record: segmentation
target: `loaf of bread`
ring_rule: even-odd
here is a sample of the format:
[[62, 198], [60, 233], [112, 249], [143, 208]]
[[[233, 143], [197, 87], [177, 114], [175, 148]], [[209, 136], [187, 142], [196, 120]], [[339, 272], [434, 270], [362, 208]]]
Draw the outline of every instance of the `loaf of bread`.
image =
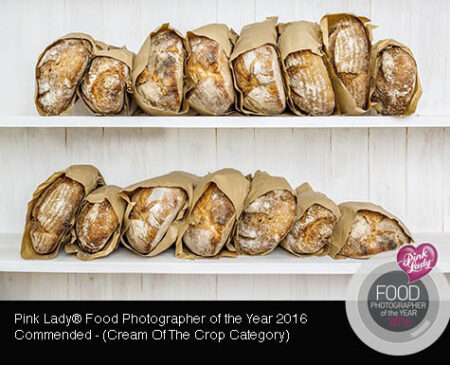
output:
[[331, 81], [329, 77], [328, 72], [322, 57], [308, 50], [290, 53], [285, 60], [285, 68], [288, 75], [288, 80], [292, 98], [296, 106], [304, 113], [310, 115], [328, 115], [332, 114], [335, 108], [335, 97]]
[[139, 75], [136, 80], [136, 90], [144, 103], [157, 110], [179, 112], [182, 104], [184, 77], [184, 73], [185, 51], [182, 38], [173, 30], [168, 29], [159, 32], [152, 37], [150, 47], [147, 66]]
[[233, 226], [232, 222], [235, 218], [235, 209], [230, 199], [219, 189], [215, 183], [210, 183], [208, 187], [196, 203], [188, 219], [188, 227], [182, 238], [185, 245], [194, 253], [200, 256], [210, 257], [218, 254], [225, 244], [231, 232]]
[[30, 234], [32, 245], [36, 253], [41, 254], [47, 254], [53, 252], [67, 232], [84, 196], [84, 189], [83, 185], [67, 177], [62, 176], [53, 182], [39, 197], [31, 213], [31, 219]]
[[344, 245], [339, 252], [340, 255], [354, 258], [371, 256], [382, 252], [396, 249], [402, 245], [410, 242], [410, 239], [396, 221], [387, 217], [381, 213], [367, 210], [359, 210], [353, 223], [350, 232]]
[[364, 110], [367, 108], [370, 83], [370, 41], [367, 35], [365, 26], [357, 17], [350, 15], [345, 15], [340, 18], [332, 28], [329, 35], [329, 44], [331, 55], [331, 60], [334, 68], [337, 75], [356, 102], [356, 106]]
[[40, 113], [46, 115], [58, 115], [66, 111], [75, 96], [76, 90], [83, 76], [88, 65], [91, 53], [92, 47], [90, 43], [83, 39], [60, 39], [44, 52], [37, 65], [37, 91], [36, 102]]
[[239, 221], [238, 228], [238, 233], [236, 237], [236, 243], [241, 251], [249, 255], [256, 255], [265, 253], [271, 251], [285, 237], [295, 220], [296, 203], [293, 195], [289, 190], [271, 190], [270, 191], [254, 200], [244, 211]]
[[120, 113], [124, 109], [126, 94], [126, 84], [130, 71], [127, 65], [119, 60], [110, 57], [100, 56], [93, 59], [80, 87], [82, 99], [94, 113], [106, 115], [111, 115]]
[[241, 54], [233, 61], [234, 73], [237, 85], [243, 95], [243, 107], [248, 110], [254, 113], [266, 115], [273, 115], [280, 114], [285, 110], [286, 104], [286, 99], [281, 71], [277, 52], [274, 45], [266, 44]]
[[337, 220], [337, 218], [332, 211], [318, 204], [314, 204], [305, 211], [305, 212], [294, 224], [292, 228], [286, 237], [286, 241], [290, 249], [294, 252], [300, 254], [312, 254], [317, 253], [328, 244], [331, 235]]
[[410, 103], [415, 90], [416, 83], [417, 67], [415, 61], [406, 51], [399, 47], [395, 46], [383, 50], [380, 59], [379, 69], [376, 70], [375, 89], [371, 97], [371, 101], [378, 104], [382, 114], [389, 115], [403, 115]]
[[97, 203], [88, 203], [83, 206], [77, 219], [75, 227], [78, 245], [83, 251], [90, 253], [95, 253], [103, 249], [113, 233], [117, 228], [119, 224], [119, 220], [110, 202], [106, 198], [104, 201]]
[[130, 246], [131, 246], [138, 252], [142, 254], [149, 254], [158, 244], [162, 240], [171, 224], [176, 218], [179, 212], [187, 202], [187, 194], [183, 189], [176, 187], [153, 187], [151, 188], [139, 188], [132, 193], [131, 200], [135, 205], [131, 211], [129, 218], [130, 221], [129, 228], [126, 232], [126, 237]]
[[233, 106], [235, 98], [233, 80], [229, 64], [229, 60], [225, 52], [217, 42], [207, 37], [199, 36], [193, 36], [189, 38], [189, 43], [191, 51], [187, 64], [186, 73], [188, 78], [194, 81], [194, 84], [187, 94], [187, 101], [193, 109], [200, 113], [206, 112], [210, 114], [219, 115], [227, 114]]

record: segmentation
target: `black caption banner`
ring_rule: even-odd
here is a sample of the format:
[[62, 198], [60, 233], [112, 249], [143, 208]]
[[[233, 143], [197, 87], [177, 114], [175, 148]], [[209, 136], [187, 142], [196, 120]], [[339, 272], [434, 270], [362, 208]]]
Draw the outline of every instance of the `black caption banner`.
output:
[[[356, 337], [347, 321], [344, 302], [304, 301], [152, 301], [37, 301], [5, 302], [1, 303], [1, 342], [3, 348], [9, 350], [16, 349], [39, 348], [40, 353], [56, 345], [72, 349], [83, 348], [139, 349], [152, 350], [195, 350], [216, 349], [252, 351], [256, 354], [263, 355], [269, 352], [279, 352], [297, 354], [301, 351], [319, 354], [328, 348], [339, 352], [351, 349], [352, 357], [358, 354], [385, 357], [367, 347]], [[423, 352], [412, 356], [420, 357], [429, 354], [444, 354], [444, 344], [449, 341], [448, 329], [437, 342]]]

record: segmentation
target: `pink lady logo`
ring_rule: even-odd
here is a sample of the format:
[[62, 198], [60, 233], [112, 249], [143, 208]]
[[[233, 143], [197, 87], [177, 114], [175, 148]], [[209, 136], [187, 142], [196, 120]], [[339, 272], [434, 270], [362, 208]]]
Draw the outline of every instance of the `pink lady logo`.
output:
[[400, 267], [409, 277], [409, 282], [413, 282], [427, 275], [433, 268], [436, 264], [438, 259], [438, 253], [435, 247], [429, 243], [424, 243], [416, 247], [412, 245], [403, 246], [399, 251], [397, 255], [397, 261]]

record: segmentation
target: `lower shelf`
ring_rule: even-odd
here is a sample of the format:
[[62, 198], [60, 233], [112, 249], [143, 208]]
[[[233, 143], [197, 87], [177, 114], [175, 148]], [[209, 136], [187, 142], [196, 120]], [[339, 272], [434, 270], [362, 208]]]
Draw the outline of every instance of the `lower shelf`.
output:
[[[80, 261], [73, 255], [69, 255], [62, 251], [54, 260], [24, 260], [19, 256], [21, 236], [17, 234], [0, 234], [0, 272], [30, 272], [53, 273], [139, 273], [162, 274], [316, 274], [353, 274], [359, 267], [364, 260], [347, 259], [343, 260], [334, 260], [329, 257], [298, 258], [279, 248], [267, 256], [259, 257], [253, 257], [243, 256], [236, 258], [186, 260], [174, 257], [174, 250], [169, 250], [153, 258], [143, 258], [122, 247], [108, 257], [88, 262]], [[439, 251], [438, 266], [443, 273], [450, 273], [450, 234], [423, 233], [415, 235], [417, 244], [427, 242], [434, 244]], [[389, 252], [370, 259], [377, 260], [388, 257], [395, 259], [396, 252]]]

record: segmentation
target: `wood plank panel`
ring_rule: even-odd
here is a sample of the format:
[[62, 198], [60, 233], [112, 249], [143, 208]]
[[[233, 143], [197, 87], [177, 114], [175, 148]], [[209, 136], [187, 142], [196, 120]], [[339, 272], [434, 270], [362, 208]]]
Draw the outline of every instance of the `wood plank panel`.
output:
[[443, 166], [442, 171], [444, 175], [443, 186], [443, 232], [450, 232], [450, 128], [445, 128], [444, 143], [443, 162]]
[[245, 276], [239, 275], [218, 275], [217, 290], [217, 300], [312, 300], [316, 299], [325, 300], [345, 300], [345, 288], [351, 276], [345, 275], [338, 276], [318, 275], [261, 275], [255, 276], [249, 275]]
[[443, 184], [443, 169], [448, 168], [443, 166], [444, 158], [442, 152], [444, 148], [444, 129], [425, 129], [408, 129], [407, 151], [407, 178], [406, 183], [407, 187], [406, 192], [407, 196], [407, 221], [412, 230], [416, 232], [443, 232], [443, 212], [444, 196], [442, 182]]
[[371, 128], [369, 132], [369, 200], [375, 202], [402, 219], [406, 219], [406, 129], [401, 128], [389, 130], [385, 129], [377, 129]]
[[337, 202], [350, 201], [366, 201], [368, 198], [368, 173], [369, 169], [368, 160], [368, 129], [362, 129], [355, 130], [349, 129], [340, 129], [338, 130], [332, 130], [331, 139], [332, 171], [332, 188], [330, 194]]

